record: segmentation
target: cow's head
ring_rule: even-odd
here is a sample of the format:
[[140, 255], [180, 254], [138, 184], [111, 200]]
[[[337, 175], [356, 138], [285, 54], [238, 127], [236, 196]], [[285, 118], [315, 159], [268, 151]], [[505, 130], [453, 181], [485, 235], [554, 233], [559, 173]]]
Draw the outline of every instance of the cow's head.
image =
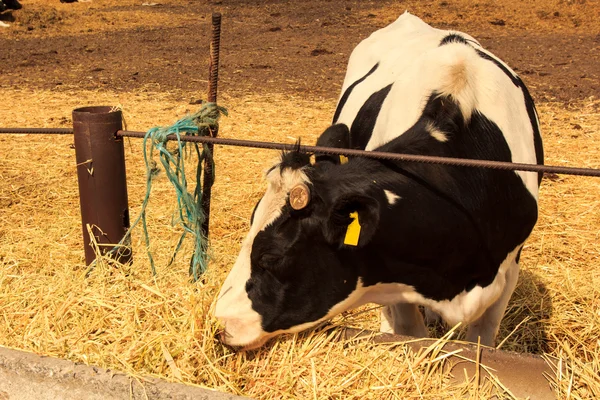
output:
[[[369, 243], [379, 222], [379, 201], [368, 194], [365, 185], [343, 172], [350, 166], [321, 161], [311, 165], [307, 154], [292, 152], [283, 154], [281, 161], [267, 172], [268, 189], [253, 211], [250, 231], [244, 241], [236, 262], [222, 287], [216, 306], [216, 315], [225, 328], [221, 338], [227, 344], [248, 349], [258, 347], [275, 335], [286, 332], [299, 332], [361, 303], [360, 276], [355, 258], [360, 249]], [[360, 233], [356, 231], [356, 224], [349, 228], [355, 219], [351, 215], [359, 217]], [[353, 235], [358, 237], [357, 243], [352, 243]]]

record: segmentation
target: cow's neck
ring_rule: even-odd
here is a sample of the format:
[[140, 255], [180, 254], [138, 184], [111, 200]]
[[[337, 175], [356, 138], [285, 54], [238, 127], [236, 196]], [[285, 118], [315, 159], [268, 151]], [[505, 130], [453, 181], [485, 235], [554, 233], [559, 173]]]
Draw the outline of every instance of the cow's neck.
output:
[[377, 232], [371, 241], [362, 248], [347, 248], [347, 262], [357, 268], [364, 286], [368, 287], [383, 283], [410, 285], [429, 298], [442, 300], [452, 298], [459, 293], [476, 285], [484, 286], [490, 283], [497, 270], [489, 259], [489, 254], [481, 240], [481, 235], [469, 214], [451, 199], [444, 199], [444, 194], [424, 180], [409, 173], [399, 173], [396, 167], [374, 160], [356, 159], [345, 165], [330, 170], [335, 177], [332, 181], [339, 185], [347, 185], [353, 190], [360, 190], [380, 202], [380, 217]]

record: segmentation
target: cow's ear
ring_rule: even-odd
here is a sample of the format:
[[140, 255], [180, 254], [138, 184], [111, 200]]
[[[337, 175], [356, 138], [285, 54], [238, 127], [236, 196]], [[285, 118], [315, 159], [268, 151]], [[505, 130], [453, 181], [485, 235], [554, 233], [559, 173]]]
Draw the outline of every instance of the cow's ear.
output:
[[[316, 145], [322, 147], [349, 148], [350, 144], [350, 132], [346, 124], [336, 124], [327, 128], [318, 139]], [[315, 160], [318, 162], [330, 162], [337, 165], [343, 163], [348, 159], [344, 156], [339, 156], [327, 154], [315, 153]]]
[[320, 136], [317, 141], [317, 146], [331, 147], [340, 148], [349, 148], [350, 144], [350, 132], [348, 126], [344, 124], [336, 124], [327, 128]]
[[379, 224], [379, 204], [374, 198], [360, 194], [349, 194], [337, 199], [334, 203], [330, 210], [324, 231], [326, 239], [329, 243], [343, 247], [361, 247], [367, 244], [373, 237]]

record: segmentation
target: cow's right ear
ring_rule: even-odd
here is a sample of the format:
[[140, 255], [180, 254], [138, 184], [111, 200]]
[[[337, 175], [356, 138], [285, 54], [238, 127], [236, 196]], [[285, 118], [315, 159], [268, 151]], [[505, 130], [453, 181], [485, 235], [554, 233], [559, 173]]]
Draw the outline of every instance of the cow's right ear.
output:
[[375, 233], [379, 223], [379, 203], [372, 197], [360, 194], [350, 194], [343, 196], [335, 201], [330, 210], [329, 215], [324, 228], [325, 237], [328, 242], [339, 247], [361, 247], [369, 243]]
[[320, 136], [317, 141], [316, 145], [319, 146], [341, 148], [349, 148], [350, 142], [350, 132], [348, 126], [344, 124], [336, 124], [328, 127]]
[[[336, 124], [327, 128], [320, 136], [317, 141], [316, 145], [324, 147], [345, 148], [349, 148], [350, 144], [350, 132], [348, 126], [344, 124]], [[336, 164], [340, 164], [345, 157], [341, 156], [323, 154], [315, 153], [315, 160], [318, 162], [327, 161]]]

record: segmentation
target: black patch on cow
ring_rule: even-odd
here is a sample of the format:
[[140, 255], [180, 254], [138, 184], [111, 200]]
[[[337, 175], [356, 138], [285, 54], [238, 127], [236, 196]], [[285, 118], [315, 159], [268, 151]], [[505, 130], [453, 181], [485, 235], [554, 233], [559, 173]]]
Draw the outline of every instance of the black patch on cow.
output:
[[[515, 172], [476, 168], [408, 163], [394, 163], [411, 175], [403, 174], [403, 183], [386, 188], [402, 198], [388, 215], [381, 215], [380, 234], [371, 242], [388, 250], [375, 253], [397, 255], [381, 262], [389, 267], [366, 269], [362, 275], [365, 286], [383, 282], [399, 282], [414, 286], [423, 296], [436, 300], [449, 300], [464, 290], [469, 290], [476, 286], [485, 287], [493, 281], [500, 265], [507, 255], [528, 237], [537, 219], [537, 203]], [[376, 150], [451, 157], [501, 161], [512, 161], [511, 152], [499, 127], [478, 111], [474, 111], [469, 122], [464, 122], [458, 106], [450, 97], [442, 97], [432, 93], [421, 117], [410, 130]], [[448, 142], [440, 143], [432, 137], [426, 129], [427, 124], [433, 124], [452, 137]], [[373, 181], [383, 178], [370, 176]], [[390, 242], [390, 237], [399, 239]]]
[[457, 43], [468, 44], [468, 41], [462, 36], [456, 33], [451, 33], [443, 38], [438, 46], [442, 46], [451, 43]]
[[[541, 136], [539, 126], [537, 122], [537, 114], [535, 105], [533, 100], [526, 86], [521, 82], [523, 85], [521, 88], [523, 92], [525, 99], [525, 103], [527, 111], [533, 130], [534, 147], [536, 155], [536, 164], [544, 164], [544, 156], [543, 145]], [[540, 184], [543, 177], [543, 172], [538, 172], [538, 184]]]
[[469, 292], [477, 286], [478, 284], [477, 280], [473, 280], [469, 282], [468, 282], [466, 286], [465, 287], [465, 291], [468, 292]]
[[18, 10], [22, 8], [22, 5], [16, 0], [5, 0], [0, 2], [0, 11], [4, 11], [5, 10], [1, 10], [2, 2], [6, 9]]
[[353, 90], [356, 86], [362, 82], [368, 77], [375, 72], [379, 65], [377, 62], [371, 69], [368, 73], [356, 81], [351, 84], [345, 91], [341, 97], [336, 108], [332, 122], [333, 124], [337, 123], [339, 117], [344, 106]]
[[372, 94], [363, 105], [356, 116], [350, 130], [350, 148], [355, 149], [365, 149], [372, 135], [374, 127], [381, 109], [382, 105], [390, 91], [393, 85], [391, 84]]
[[315, 321], [325, 316], [331, 307], [347, 298], [355, 288], [358, 278], [356, 269], [351, 267], [353, 255], [348, 251], [339, 251], [328, 245], [314, 217], [305, 216], [299, 218], [285, 213], [262, 231], [258, 233], [253, 242], [251, 256], [251, 276], [246, 285], [246, 289], [254, 310], [262, 316], [262, 328], [267, 332], [290, 328], [309, 321]]
[[[471, 228], [475, 231], [477, 239], [485, 237], [478, 223], [474, 218], [470, 211], [465, 208], [459, 201], [455, 200], [452, 196], [418, 176], [402, 167], [398, 163], [388, 160], [377, 160], [391, 171], [398, 173], [408, 178], [415, 183], [420, 185], [431, 192], [441, 200], [445, 201], [455, 208], [455, 210], [460, 212], [470, 224]], [[491, 252], [486, 243], [481, 241], [483, 260], [487, 266], [493, 267], [496, 264], [492, 257]], [[466, 285], [466, 290], [469, 291], [478, 283], [474, 281]]]

